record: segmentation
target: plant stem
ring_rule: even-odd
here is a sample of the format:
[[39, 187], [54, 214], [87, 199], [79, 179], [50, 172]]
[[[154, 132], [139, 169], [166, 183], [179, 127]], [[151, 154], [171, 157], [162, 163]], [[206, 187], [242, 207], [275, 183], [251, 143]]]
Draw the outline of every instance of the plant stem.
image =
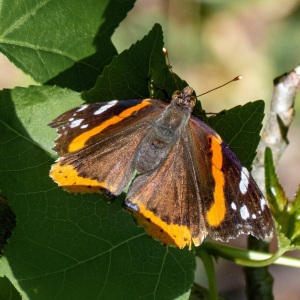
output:
[[201, 245], [206, 251], [216, 256], [219, 256], [234, 262], [242, 266], [255, 267], [261, 267], [269, 265], [273, 263], [278, 265], [282, 265], [287, 266], [300, 268], [300, 259], [293, 258], [289, 257], [282, 257], [285, 251], [281, 249], [272, 254], [255, 251], [234, 247], [215, 243], [210, 242], [206, 242]]
[[203, 262], [207, 277], [209, 286], [209, 299], [212, 300], [218, 300], [218, 296], [216, 279], [216, 275], [214, 263], [213, 258], [203, 247], [199, 247], [201, 248], [197, 248], [196, 253], [197, 256], [200, 257]]

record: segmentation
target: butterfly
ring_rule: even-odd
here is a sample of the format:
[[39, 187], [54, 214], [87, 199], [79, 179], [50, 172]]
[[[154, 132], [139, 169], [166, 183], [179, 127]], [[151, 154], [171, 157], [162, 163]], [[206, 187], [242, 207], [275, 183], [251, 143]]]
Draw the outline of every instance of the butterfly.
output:
[[112, 199], [122, 193], [126, 187], [130, 185], [124, 204], [125, 208], [133, 214], [138, 224], [143, 227], [149, 235], [167, 245], [175, 246], [179, 248], [199, 246], [207, 235], [216, 240], [226, 241], [241, 234], [250, 234], [258, 238], [264, 239], [270, 236], [273, 230], [273, 220], [266, 200], [249, 172], [242, 164], [234, 153], [216, 132], [202, 121], [192, 114], [196, 101], [191, 87], [187, 86], [181, 91], [175, 91], [170, 102], [158, 99], [113, 100], [108, 102], [85, 104], [66, 112], [48, 124], [57, 129], [58, 135], [54, 149], [60, 157], [51, 168], [50, 175], [57, 184], [67, 191], [77, 193], [89, 193], [100, 192]]

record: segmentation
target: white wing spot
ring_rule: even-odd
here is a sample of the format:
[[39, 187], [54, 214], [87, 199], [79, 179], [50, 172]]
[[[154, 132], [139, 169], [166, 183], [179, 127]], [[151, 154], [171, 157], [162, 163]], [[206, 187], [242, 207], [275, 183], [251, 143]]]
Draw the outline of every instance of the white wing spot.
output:
[[234, 202], [231, 203], [231, 208], [234, 210], [238, 209], [237, 208]]
[[79, 112], [84, 110], [89, 106], [86, 104], [81, 106], [75, 111], [78, 112]]
[[88, 127], [88, 124], [83, 124], [85, 125], [80, 126], [80, 128], [84, 129]]
[[252, 218], [255, 219], [256, 219], [256, 215], [254, 214], [252, 214]]
[[267, 205], [265, 199], [263, 198], [261, 198], [260, 201], [261, 210], [263, 211], [265, 206]]
[[101, 107], [93, 113], [95, 114], [93, 115], [98, 115], [104, 112], [118, 103], [118, 101], [116, 100], [114, 100], [107, 103], [107, 104]]
[[239, 186], [239, 188], [242, 194], [246, 194], [248, 189], [249, 181], [250, 174], [249, 174], [248, 170], [244, 167], [242, 167], [241, 172], [241, 176]]
[[81, 123], [84, 119], [76, 119], [78, 120], [74, 120], [70, 125], [70, 128], [74, 128], [80, 125]]
[[74, 118], [72, 116], [69, 120], [70, 122], [74, 121]]
[[245, 220], [248, 218], [249, 218], [250, 215], [248, 210], [246, 206], [244, 204], [240, 209], [240, 214], [242, 219]]

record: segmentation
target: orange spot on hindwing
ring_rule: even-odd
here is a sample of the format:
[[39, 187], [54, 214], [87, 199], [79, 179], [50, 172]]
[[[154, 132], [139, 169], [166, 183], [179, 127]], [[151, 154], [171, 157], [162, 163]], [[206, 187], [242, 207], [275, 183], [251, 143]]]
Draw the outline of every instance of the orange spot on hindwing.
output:
[[215, 183], [214, 191], [213, 195], [214, 201], [209, 210], [207, 211], [206, 218], [207, 221], [210, 226], [219, 226], [225, 218], [226, 208], [226, 204], [224, 190], [225, 181], [224, 174], [222, 170], [223, 160], [223, 156], [221, 144], [222, 142], [221, 138], [217, 136], [217, 138], [213, 136], [209, 135], [207, 139], [210, 139], [210, 150], [212, 154], [212, 159], [211, 163], [212, 167], [212, 173]]
[[139, 225], [145, 228], [146, 232], [152, 237], [162, 242], [164, 245], [175, 246], [181, 249], [188, 245], [190, 250], [193, 242], [196, 246], [200, 245], [204, 237], [205, 236], [200, 235], [196, 237], [192, 237], [191, 231], [188, 227], [184, 225], [174, 224], [169, 224], [163, 221], [160, 217], [156, 215], [151, 211], [147, 209], [144, 205], [140, 204], [141, 205], [136, 205], [136, 209], [131, 208], [127, 207], [134, 215], [138, 224]]
[[98, 126], [95, 127], [89, 130], [85, 131], [78, 136], [73, 139], [69, 145], [68, 150], [68, 152], [74, 152], [79, 150], [85, 147], [87, 141], [92, 137], [98, 134], [104, 130], [108, 127], [112, 125], [120, 122], [131, 115], [145, 107], [150, 105], [152, 104], [146, 101], [144, 101], [140, 103], [123, 111], [118, 115], [112, 117], [103, 122]]
[[60, 161], [59, 161], [53, 165], [50, 172], [50, 175], [56, 183], [64, 189], [70, 192], [77, 193], [88, 193], [103, 192], [107, 187], [105, 182], [100, 182], [94, 179], [85, 178], [79, 175], [76, 169], [70, 164], [62, 165]]

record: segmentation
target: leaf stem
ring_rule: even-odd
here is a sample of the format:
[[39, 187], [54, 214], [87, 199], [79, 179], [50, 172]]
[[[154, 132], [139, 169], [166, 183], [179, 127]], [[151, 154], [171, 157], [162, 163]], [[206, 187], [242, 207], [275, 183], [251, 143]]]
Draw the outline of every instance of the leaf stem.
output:
[[207, 277], [209, 286], [209, 299], [212, 300], [218, 300], [218, 295], [216, 279], [216, 275], [213, 257], [202, 247], [196, 249], [196, 255], [201, 258], [203, 262]]
[[287, 266], [300, 268], [300, 259], [289, 257], [282, 257], [285, 251], [281, 249], [279, 249], [273, 254], [266, 253], [250, 250], [214, 243], [206, 242], [201, 245], [206, 251], [214, 255], [219, 256], [234, 262], [242, 266], [253, 267], [262, 267], [267, 266], [273, 263], [278, 265], [282, 265]]

